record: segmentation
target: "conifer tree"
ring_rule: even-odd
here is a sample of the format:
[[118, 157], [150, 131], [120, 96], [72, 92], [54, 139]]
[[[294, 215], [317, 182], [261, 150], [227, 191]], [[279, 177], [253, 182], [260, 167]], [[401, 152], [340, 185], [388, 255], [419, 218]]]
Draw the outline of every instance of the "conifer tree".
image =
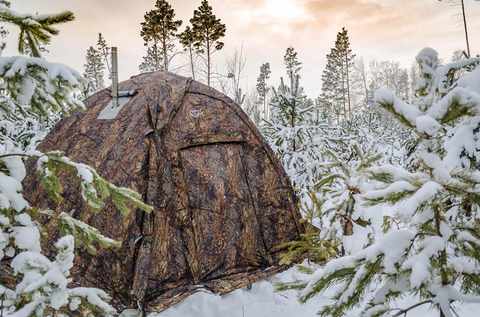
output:
[[268, 62], [261, 65], [259, 77], [257, 78], [257, 82], [256, 89], [258, 93], [259, 99], [259, 103], [263, 105], [263, 109], [264, 119], [267, 119], [268, 114], [267, 107], [267, 96], [270, 90], [270, 88], [267, 84], [266, 82], [270, 77], [271, 72], [270, 68], [270, 64]]
[[290, 80], [290, 87], [293, 87], [293, 83], [296, 79], [297, 75], [300, 76], [299, 73], [300, 72], [302, 63], [298, 61], [297, 54], [292, 46], [288, 46], [290, 47], [287, 47], [286, 52], [284, 56], [284, 64], [286, 67], [288, 77]]
[[39, 47], [50, 44], [51, 35], [57, 35], [59, 32], [53, 25], [64, 23], [74, 20], [73, 12], [65, 11], [58, 14], [46, 15], [23, 15], [9, 9], [9, 2], [1, 4], [0, 2], [0, 21], [16, 25], [19, 27], [20, 31], [18, 38], [18, 50], [21, 54], [25, 54], [27, 50], [30, 50], [32, 57], [41, 57], [41, 52]]
[[339, 122], [341, 108], [343, 110], [343, 116], [345, 117], [351, 112], [350, 81], [352, 63], [355, 56], [350, 48], [350, 44], [348, 36], [348, 31], [342, 27], [342, 31], [337, 34], [337, 39], [335, 43], [335, 46], [327, 56], [327, 64], [322, 76], [322, 102], [334, 112], [337, 117], [337, 122]]
[[100, 53], [103, 59], [104, 64], [107, 66], [108, 73], [108, 77], [111, 78], [110, 56], [110, 47], [108, 46], [106, 41], [102, 34], [103, 33], [99, 33], [97, 45], [97, 49]]
[[322, 90], [321, 94], [319, 98], [321, 106], [330, 117], [331, 114], [335, 115], [337, 125], [341, 124], [340, 123], [340, 117], [343, 111], [344, 114], [345, 108], [342, 109], [342, 98], [343, 94], [339, 84], [337, 74], [339, 70], [337, 61], [333, 56], [333, 48], [332, 53], [327, 55], [327, 63], [325, 68], [322, 74]]
[[212, 59], [212, 55], [217, 51], [223, 49], [224, 43], [219, 40], [225, 36], [226, 28], [225, 24], [221, 24], [221, 19], [217, 19], [212, 11], [212, 7], [209, 5], [207, 0], [202, 0], [201, 4], [197, 10], [194, 10], [194, 16], [190, 21], [192, 25], [192, 31], [194, 34], [195, 42], [194, 44], [198, 52], [204, 56], [203, 58], [205, 63], [206, 69], [207, 84], [210, 86], [211, 81]]
[[94, 92], [104, 88], [105, 87], [104, 82], [104, 71], [105, 67], [100, 51], [96, 49], [91, 45], [87, 51], [86, 58], [86, 64], [84, 64], [85, 70], [83, 75], [85, 79], [89, 82]]
[[164, 68], [163, 61], [163, 57], [160, 51], [158, 46], [152, 45], [154, 46], [148, 47], [147, 48], [147, 52], [146, 56], [143, 57], [143, 61], [142, 62], [139, 66], [139, 70], [141, 73], [152, 72], [165, 69]]
[[[355, 253], [371, 243], [375, 229], [372, 225], [372, 214], [361, 203], [361, 194], [371, 188], [366, 177], [366, 170], [383, 157], [382, 152], [378, 151], [374, 142], [365, 151], [355, 140], [349, 140], [353, 135], [344, 132], [341, 146], [336, 148], [330, 145], [325, 148], [324, 158], [326, 162], [323, 171], [319, 176], [313, 188], [321, 198], [322, 204], [317, 206], [319, 215], [322, 219], [324, 224], [321, 234], [323, 241], [332, 241], [339, 245], [338, 256]], [[374, 211], [378, 214], [379, 209]]]
[[[413, 134], [417, 137], [410, 171], [394, 165], [386, 165], [368, 168], [369, 177], [378, 183], [375, 188], [362, 195], [368, 205], [389, 204], [395, 206], [395, 213], [385, 218], [384, 226], [387, 233], [370, 246], [356, 254], [332, 261], [314, 275], [307, 283], [300, 282], [280, 287], [303, 289], [299, 299], [304, 302], [335, 283], [341, 288], [335, 295], [333, 304], [324, 306], [320, 312], [321, 316], [343, 316], [349, 310], [360, 305], [365, 306], [362, 316], [403, 316], [420, 305], [428, 305], [437, 310], [441, 317], [458, 316], [452, 304], [456, 302], [480, 302], [480, 296], [478, 264], [480, 260], [480, 206], [478, 161], [480, 147], [474, 143], [479, 139], [480, 115], [480, 88], [476, 84], [480, 69], [476, 69], [457, 80], [454, 76], [455, 71], [466, 66], [480, 63], [480, 57], [440, 67], [437, 54], [434, 50], [427, 48], [420, 52], [417, 58], [421, 71], [416, 92], [419, 101], [416, 106], [407, 103], [385, 89], [376, 90], [375, 100], [380, 106], [387, 110]], [[414, 295], [419, 301], [408, 307], [396, 308], [394, 301], [406, 294]], [[371, 296], [365, 296], [381, 275], [382, 284]]]
[[174, 10], [166, 0], [157, 0], [155, 5], [156, 9], [152, 10], [144, 15], [145, 21], [141, 23], [142, 29], [140, 33], [145, 42], [145, 47], [152, 43], [153, 51], [155, 58], [156, 65], [155, 68], [160, 69], [158, 65], [160, 60], [156, 52], [161, 51], [163, 56], [163, 69], [167, 71], [171, 58], [170, 54], [173, 50], [174, 46], [173, 42], [176, 38], [178, 29], [182, 24], [182, 20], [175, 20], [175, 14]]
[[304, 196], [311, 188], [316, 177], [317, 171], [315, 161], [319, 160], [317, 149], [317, 145], [312, 143], [312, 137], [320, 132], [316, 131], [322, 127], [310, 125], [313, 114], [314, 106], [308, 106], [306, 102], [306, 97], [300, 84], [300, 77], [298, 74], [293, 82], [293, 86], [286, 85], [282, 77], [279, 88], [273, 90], [274, 96], [270, 102], [271, 110], [271, 116], [263, 128], [263, 132], [272, 148], [283, 164], [285, 169], [298, 193], [300, 196]]
[[192, 29], [188, 25], [183, 32], [179, 34], [179, 40], [183, 47], [184, 51], [187, 55], [190, 72], [193, 79], [195, 80], [196, 69], [197, 65], [197, 52], [194, 45], [196, 40], [195, 35]]

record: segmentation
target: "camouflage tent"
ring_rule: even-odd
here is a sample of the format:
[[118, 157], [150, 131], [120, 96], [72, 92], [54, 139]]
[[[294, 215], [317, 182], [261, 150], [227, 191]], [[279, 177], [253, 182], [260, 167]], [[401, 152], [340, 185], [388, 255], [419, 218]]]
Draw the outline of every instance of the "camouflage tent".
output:
[[[75, 181], [66, 175], [62, 178], [66, 198], [59, 204], [52, 202], [34, 174], [25, 180], [25, 191], [32, 204], [72, 213], [77, 218], [99, 229], [104, 235], [122, 242], [122, 247], [101, 250], [92, 255], [81, 249], [77, 251], [75, 266], [72, 272], [76, 284], [98, 287], [108, 291], [118, 309], [140, 305], [146, 312], [161, 311], [202, 288], [217, 293], [225, 293], [259, 280], [284, 269], [278, 263], [283, 244], [298, 238], [302, 230], [297, 201], [287, 175], [260, 133], [237, 104], [227, 97], [205, 85], [183, 77], [164, 72], [141, 74], [119, 84], [119, 89], [131, 93], [115, 116], [105, 116], [101, 114], [111, 101], [111, 92], [105, 89], [85, 100], [87, 110], [61, 120], [39, 146], [40, 151], [61, 150], [72, 160], [91, 165], [104, 177], [116, 185], [131, 188], [143, 194], [146, 202], [154, 207], [154, 212], [150, 214], [134, 210], [127, 216], [122, 216], [110, 202], [97, 214], [92, 214], [78, 196]], [[55, 230], [51, 223], [48, 230]], [[36, 168], [30, 163], [30, 170]]]

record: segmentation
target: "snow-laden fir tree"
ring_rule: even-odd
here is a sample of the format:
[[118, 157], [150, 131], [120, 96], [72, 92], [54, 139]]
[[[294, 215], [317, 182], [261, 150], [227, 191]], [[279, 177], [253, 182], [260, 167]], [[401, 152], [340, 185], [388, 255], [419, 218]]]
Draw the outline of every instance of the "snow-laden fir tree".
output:
[[337, 256], [342, 256], [357, 252], [372, 242], [375, 232], [381, 222], [381, 209], [375, 208], [367, 208], [361, 204], [361, 194], [367, 192], [371, 187], [366, 176], [366, 169], [383, 158], [383, 153], [378, 150], [376, 143], [371, 143], [365, 152], [358, 143], [346, 134], [338, 147], [326, 147], [324, 156], [325, 162], [323, 169], [323, 173], [319, 175], [312, 194], [317, 196], [315, 200], [321, 202], [314, 207], [318, 208], [318, 215], [320, 219], [321, 229], [320, 236], [323, 241], [336, 242], [339, 246]]
[[96, 49], [92, 46], [90, 46], [87, 51], [86, 56], [86, 62], [84, 65], [85, 70], [83, 76], [88, 82], [89, 92], [93, 93], [104, 88], [105, 87], [104, 82], [104, 75], [105, 65], [100, 51]]
[[[332, 285], [338, 285], [333, 304], [322, 307], [321, 316], [343, 316], [349, 309], [366, 303], [362, 316], [403, 316], [420, 305], [429, 305], [438, 311], [440, 316], [454, 317], [456, 306], [466, 302], [480, 303], [480, 208], [480, 173], [478, 169], [480, 112], [480, 102], [479, 67], [457, 80], [452, 75], [459, 69], [480, 62], [479, 58], [469, 59], [438, 68], [438, 55], [433, 49], [425, 48], [417, 57], [421, 72], [416, 92], [418, 99], [417, 106], [406, 103], [387, 90], [376, 90], [375, 101], [389, 111], [418, 138], [411, 170], [388, 164], [368, 169], [372, 179], [378, 182], [376, 187], [362, 196], [368, 205], [392, 204], [396, 211], [385, 219], [386, 234], [369, 247], [353, 255], [329, 262], [324, 268], [315, 272], [307, 283], [300, 282], [287, 287], [302, 289], [300, 300], [305, 301]], [[410, 293], [419, 301], [408, 307], [398, 307], [395, 300]]]
[[201, 54], [203, 60], [206, 68], [205, 73], [208, 85], [210, 86], [211, 82], [212, 64], [212, 55], [223, 48], [224, 44], [220, 39], [225, 36], [226, 28], [225, 24], [221, 24], [221, 19], [218, 19], [213, 13], [212, 9], [207, 0], [203, 0], [197, 10], [194, 10], [194, 16], [190, 20], [192, 27], [192, 31], [194, 34], [195, 41], [194, 45], [196, 48], [198, 53]]
[[[151, 42], [155, 54], [157, 48], [159, 47], [163, 57], [163, 69], [167, 71], [171, 60], [174, 47], [173, 41], [177, 38], [177, 33], [178, 29], [182, 24], [182, 20], [175, 20], [175, 14], [174, 10], [166, 0], [157, 0], [155, 4], [155, 9], [148, 12], [144, 15], [145, 21], [141, 23], [142, 29], [140, 33], [145, 42], [145, 46], [148, 46]], [[155, 61], [159, 61], [158, 56]]]
[[[7, 317], [36, 316], [67, 316], [72, 315], [71, 311], [76, 311], [83, 315], [91, 315], [95, 312], [103, 316], [111, 316], [116, 311], [108, 305], [109, 297], [104, 291], [94, 288], [70, 287], [70, 270], [73, 266], [74, 252], [74, 245], [86, 247], [88, 251], [95, 252], [93, 242], [103, 247], [119, 246], [118, 243], [101, 235], [99, 231], [71, 217], [68, 213], [62, 212], [58, 214], [48, 210], [41, 210], [29, 204], [23, 195], [21, 183], [26, 174], [24, 159], [29, 158], [36, 159], [39, 178], [53, 199], [60, 202], [64, 195], [57, 176], [60, 170], [70, 172], [77, 181], [82, 198], [93, 211], [97, 211], [106, 203], [102, 200], [108, 196], [121, 212], [128, 212], [127, 203], [149, 212], [152, 208], [143, 203], [141, 195], [128, 189], [118, 188], [101, 177], [89, 166], [72, 162], [57, 151], [42, 153], [33, 149], [25, 150], [21, 146], [2, 136], [0, 140], [0, 260], [10, 261], [16, 280], [11, 287], [2, 292], [0, 315]], [[80, 84], [82, 77], [78, 72], [62, 64], [52, 63], [42, 59], [23, 56], [4, 57], [0, 56], [0, 75], [4, 92], [0, 97], [0, 111], [3, 125], [16, 129], [18, 122], [34, 118], [47, 117], [52, 113], [66, 113], [74, 109], [83, 109], [84, 105], [72, 97], [72, 89]], [[52, 27], [54, 21], [60, 23], [74, 19], [71, 11], [58, 14], [35, 16], [28, 14], [20, 14], [12, 12], [3, 0], [0, 4], [0, 20], [9, 22], [22, 27], [26, 25], [36, 25], [35, 20], [48, 21], [46, 34], [42, 29], [34, 29], [31, 33], [28, 27], [22, 30], [29, 39], [19, 47], [23, 53], [29, 45], [30, 52], [40, 52], [36, 44], [50, 42], [50, 34], [57, 34]], [[44, 221], [43, 216], [52, 219], [63, 236], [57, 241], [56, 246], [58, 251], [55, 259], [45, 257], [41, 252], [41, 240], [45, 233], [40, 224]]]
[[271, 87], [267, 85], [267, 81], [270, 77], [271, 72], [270, 68], [270, 64], [268, 62], [263, 64], [260, 67], [260, 73], [257, 79], [256, 89], [259, 97], [258, 102], [262, 106], [263, 110], [262, 112], [263, 114], [263, 119], [268, 120], [267, 98]]
[[292, 83], [292, 86], [286, 85], [282, 77], [279, 89], [273, 90], [274, 96], [270, 102], [271, 112], [270, 120], [266, 121], [263, 131], [272, 148], [281, 161], [295, 188], [301, 197], [305, 195], [313, 184], [318, 169], [316, 163], [322, 160], [317, 156], [321, 153], [317, 149], [317, 145], [312, 140], [314, 135], [320, 134], [316, 130], [322, 128], [319, 126], [312, 126], [311, 121], [314, 111], [314, 106], [308, 106], [306, 102], [306, 97], [300, 84], [300, 77], [298, 74]]
[[[53, 27], [54, 22], [63, 23], [73, 20], [72, 12], [65, 12], [55, 15], [28, 15], [20, 14], [10, 9], [7, 1], [1, 1], [0, 6], [0, 21], [11, 24], [19, 25], [22, 31], [19, 36], [19, 51], [23, 53], [38, 54], [37, 58], [31, 59], [24, 56], [2, 58], [3, 62], [0, 66], [0, 86], [4, 87], [0, 91], [0, 142], [9, 142], [22, 149], [32, 149], [46, 134], [62, 114], [67, 114], [69, 109], [77, 107], [78, 102], [65, 91], [63, 87], [70, 84], [64, 80], [55, 78], [50, 83], [45, 75], [44, 61], [40, 59], [41, 50], [37, 47], [32, 49], [29, 45], [45, 45], [49, 43], [51, 34], [58, 34], [58, 30]], [[23, 90], [28, 91], [27, 97], [19, 92]], [[52, 67], [53, 76], [58, 71]], [[27, 102], [31, 95], [36, 96]], [[52, 87], [58, 88], [51, 93]], [[4, 47], [6, 43], [2, 43], [0, 47]], [[9, 30], [4, 29], [7, 35]]]

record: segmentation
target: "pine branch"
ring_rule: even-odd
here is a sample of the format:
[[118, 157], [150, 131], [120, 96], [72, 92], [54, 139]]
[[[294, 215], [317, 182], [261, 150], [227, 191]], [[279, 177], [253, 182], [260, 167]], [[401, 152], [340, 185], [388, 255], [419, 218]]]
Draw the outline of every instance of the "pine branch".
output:
[[404, 309], [396, 308], [392, 308], [391, 311], [396, 310], [400, 310], [394, 315], [392, 316], [396, 317], [400, 316], [403, 314], [406, 316], [409, 311], [415, 308], [428, 303], [432, 303], [432, 300], [427, 300], [420, 302], [409, 307]]

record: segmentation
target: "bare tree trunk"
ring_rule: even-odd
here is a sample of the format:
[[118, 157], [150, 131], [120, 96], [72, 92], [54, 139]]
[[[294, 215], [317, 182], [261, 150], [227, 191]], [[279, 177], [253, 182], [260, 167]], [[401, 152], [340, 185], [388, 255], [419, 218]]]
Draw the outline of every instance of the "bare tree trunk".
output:
[[464, 0], [461, 0], [462, 8], [463, 19], [465, 32], [467, 48], [468, 57], [470, 57], [470, 52], [468, 36], [467, 25], [466, 19], [465, 10]]
[[211, 73], [210, 67], [211, 69], [210, 60], [210, 43], [207, 39], [207, 83], [209, 87], [210, 85], [210, 71]]
[[346, 65], [346, 77], [347, 91], [348, 103], [349, 117], [351, 113], [351, 107], [350, 94], [349, 77], [348, 57], [348, 54], [345, 55]]
[[345, 75], [343, 63], [342, 61], [341, 71], [342, 75], [342, 93], [343, 97], [342, 99], [343, 105], [344, 115], [346, 118], [346, 104], [345, 87]]
[[168, 71], [168, 65], [167, 50], [167, 46], [165, 41], [163, 39], [162, 42], [163, 49], [164, 65], [164, 70], [167, 71]]
[[265, 119], [267, 117], [267, 113], [266, 98], [266, 81], [264, 76], [263, 81], [263, 91], [264, 107], [264, 115]]
[[368, 97], [368, 93], [367, 80], [366, 75], [364, 70], [362, 78], [363, 76], [363, 78], [365, 93], [365, 104], [367, 103]]
[[95, 90], [98, 90], [99, 88], [98, 73], [98, 71], [96, 65], [94, 65], [94, 71], [95, 83], [96, 85]]
[[192, 75], [192, 77], [195, 81], [195, 72], [194, 68], [193, 51], [191, 46], [191, 44], [189, 48], [190, 58], [191, 69]]
[[154, 47], [152, 48], [154, 48], [155, 64], [155, 71], [159, 70], [158, 53], [157, 45], [157, 41], [155, 38], [154, 43]]

